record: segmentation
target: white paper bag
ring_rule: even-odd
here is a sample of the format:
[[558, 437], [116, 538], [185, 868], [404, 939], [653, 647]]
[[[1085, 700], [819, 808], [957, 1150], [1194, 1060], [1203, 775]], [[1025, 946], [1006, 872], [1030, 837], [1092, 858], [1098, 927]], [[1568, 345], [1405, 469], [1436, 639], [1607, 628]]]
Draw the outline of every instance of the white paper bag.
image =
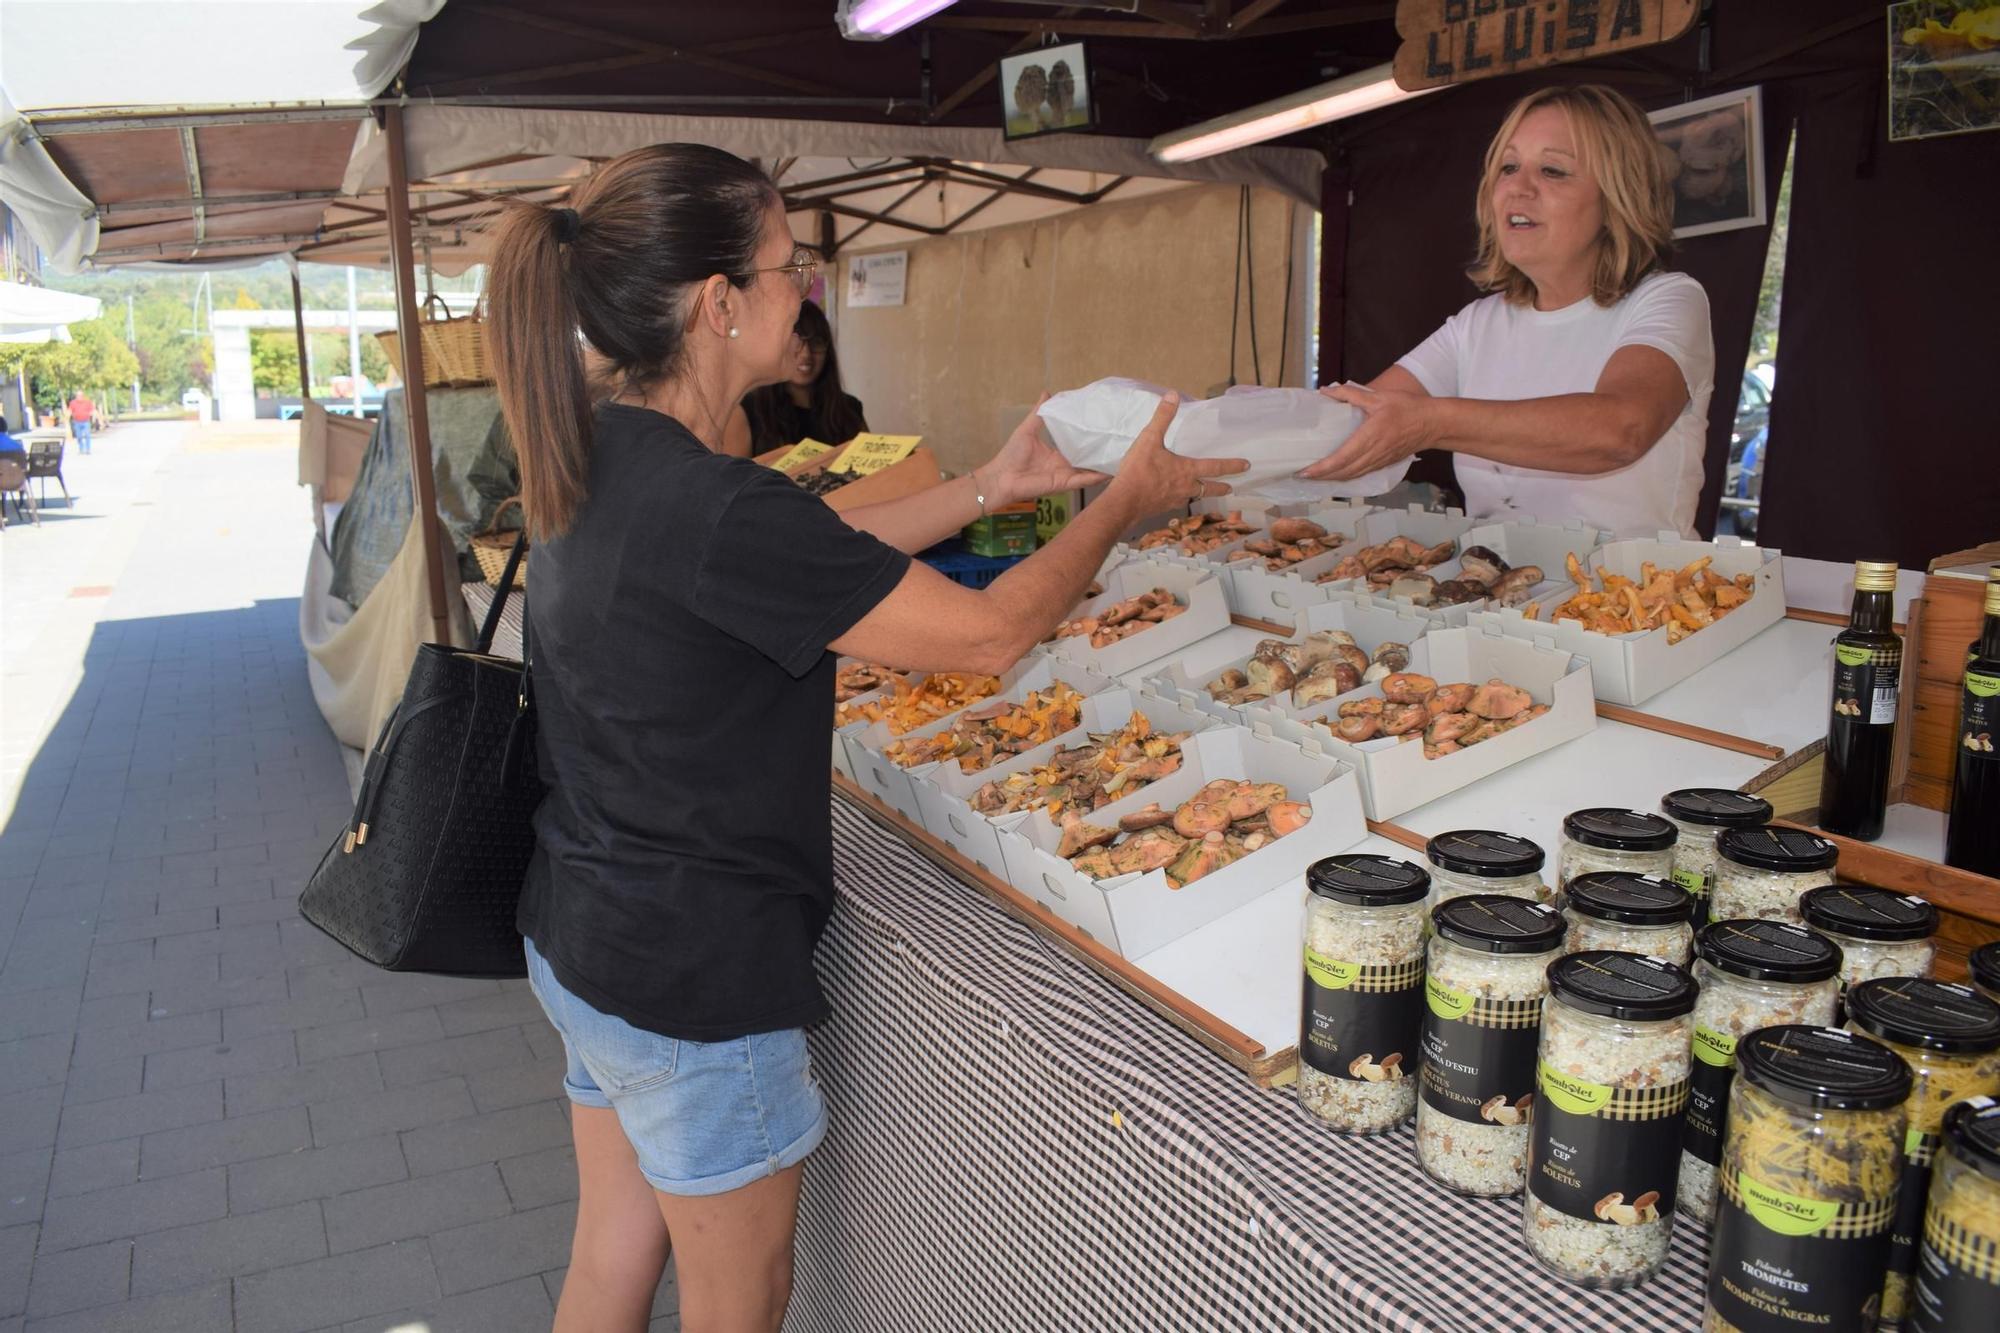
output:
[[[1183, 399], [1166, 435], [1167, 448], [1187, 458], [1247, 458], [1248, 472], [1220, 479], [1241, 490], [1289, 476], [1333, 453], [1359, 425], [1364, 415], [1357, 409], [1308, 389], [1236, 386], [1217, 399]], [[1150, 421], [1166, 389], [1131, 379], [1109, 378], [1052, 396], [1038, 411], [1055, 445], [1073, 465], [1114, 475], [1131, 443]], [[1331, 495], [1372, 497], [1401, 483], [1409, 467], [1408, 459], [1353, 479], [1322, 483]]]

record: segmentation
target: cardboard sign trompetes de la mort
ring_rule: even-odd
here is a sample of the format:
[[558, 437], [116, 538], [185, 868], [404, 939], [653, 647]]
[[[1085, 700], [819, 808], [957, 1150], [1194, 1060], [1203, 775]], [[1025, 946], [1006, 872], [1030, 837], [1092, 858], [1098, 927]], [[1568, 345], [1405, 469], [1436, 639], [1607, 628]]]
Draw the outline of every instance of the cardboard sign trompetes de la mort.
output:
[[1560, 63], [1579, 61], [1674, 40], [1689, 30], [1699, 12], [1700, 0], [1398, 0], [1395, 23], [1402, 40], [1394, 62], [1395, 82], [1410, 91], [1478, 80]]

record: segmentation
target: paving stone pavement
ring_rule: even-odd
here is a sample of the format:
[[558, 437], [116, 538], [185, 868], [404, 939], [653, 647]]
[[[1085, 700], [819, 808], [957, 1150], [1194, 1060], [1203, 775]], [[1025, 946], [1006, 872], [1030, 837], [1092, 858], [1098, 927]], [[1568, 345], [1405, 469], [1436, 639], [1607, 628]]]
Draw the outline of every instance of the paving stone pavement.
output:
[[[351, 808], [342, 751], [313, 705], [298, 629], [297, 594], [313, 532], [288, 430], [164, 424], [115, 426], [65, 472], [78, 503], [0, 537], [0, 1333], [99, 1331], [282, 1333], [548, 1329], [565, 1270], [577, 1186], [555, 1040], [525, 984], [389, 975], [355, 960], [297, 916], [296, 892]], [[654, 1330], [679, 1328], [671, 1274], [655, 1304]]]

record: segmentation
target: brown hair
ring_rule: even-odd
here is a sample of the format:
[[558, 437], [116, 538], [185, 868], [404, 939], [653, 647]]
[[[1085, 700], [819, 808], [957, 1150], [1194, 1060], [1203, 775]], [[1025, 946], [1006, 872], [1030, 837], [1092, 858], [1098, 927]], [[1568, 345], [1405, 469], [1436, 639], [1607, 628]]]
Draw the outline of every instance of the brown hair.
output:
[[[808, 411], [816, 437], [825, 443], [842, 444], [868, 429], [864, 416], [844, 390], [830, 323], [820, 305], [810, 300], [804, 300], [792, 332], [808, 344], [824, 350], [822, 369], [810, 389]], [[753, 454], [797, 441], [781, 438], [787, 433], [780, 424], [790, 421], [790, 384], [782, 383], [754, 389], [742, 402], [751, 426]]]
[[642, 392], [678, 373], [683, 358], [689, 288], [717, 274], [747, 288], [768, 212], [781, 198], [769, 179], [753, 165], [720, 149], [696, 144], [662, 144], [615, 158], [573, 194], [572, 210], [511, 206], [496, 231], [488, 288], [487, 332], [505, 422], [520, 464], [523, 510], [534, 541], [566, 533], [587, 494], [592, 404], [582, 339], [598, 354], [607, 384], [625, 393]]
[[1645, 113], [1621, 93], [1602, 85], [1549, 86], [1527, 94], [1513, 106], [1487, 149], [1476, 202], [1478, 249], [1469, 275], [1482, 291], [1499, 291], [1510, 304], [1531, 304], [1536, 293], [1532, 280], [1502, 256], [1492, 195], [1506, 148], [1525, 116], [1541, 106], [1556, 106], [1565, 113], [1576, 142], [1582, 169], [1595, 182], [1603, 199], [1604, 221], [1589, 294], [1600, 307], [1617, 303], [1662, 262], [1671, 247], [1672, 199], [1663, 150]]

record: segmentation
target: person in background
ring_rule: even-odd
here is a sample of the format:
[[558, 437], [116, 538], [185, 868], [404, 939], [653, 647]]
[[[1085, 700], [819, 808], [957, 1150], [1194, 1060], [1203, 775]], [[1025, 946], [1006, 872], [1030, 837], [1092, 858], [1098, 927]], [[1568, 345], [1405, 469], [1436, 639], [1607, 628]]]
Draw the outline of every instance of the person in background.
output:
[[724, 451], [739, 456], [753, 456], [809, 438], [826, 444], [842, 444], [868, 429], [861, 401], [844, 391], [829, 323], [821, 307], [809, 300], [803, 302], [786, 354], [789, 376], [785, 382], [760, 388], [747, 395], [725, 431]]
[[67, 406], [73, 432], [80, 454], [87, 455], [91, 454], [92, 432], [97, 406], [83, 391], [79, 391]]
[[21, 443], [9, 434], [9, 424], [5, 416], [0, 416], [0, 455], [19, 454], [25, 457], [27, 451]]

